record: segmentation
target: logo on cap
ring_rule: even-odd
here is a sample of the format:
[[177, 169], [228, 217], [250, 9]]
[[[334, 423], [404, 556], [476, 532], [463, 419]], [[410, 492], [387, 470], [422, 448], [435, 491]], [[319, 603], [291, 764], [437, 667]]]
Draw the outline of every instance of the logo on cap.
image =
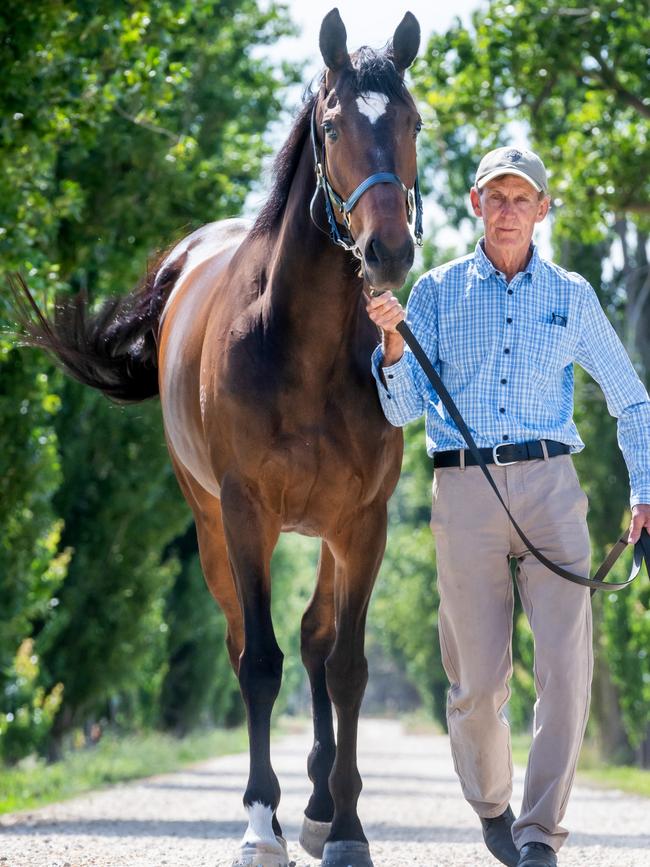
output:
[[509, 150], [505, 155], [505, 159], [512, 163], [517, 163], [523, 158], [523, 154], [518, 150]]

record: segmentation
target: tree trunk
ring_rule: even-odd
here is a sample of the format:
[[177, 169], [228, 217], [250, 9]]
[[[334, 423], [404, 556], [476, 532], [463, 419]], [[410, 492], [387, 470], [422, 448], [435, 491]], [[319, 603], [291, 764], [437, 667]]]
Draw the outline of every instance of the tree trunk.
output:
[[620, 710], [619, 695], [617, 687], [612, 681], [607, 661], [603, 653], [596, 648], [592, 694], [592, 716], [596, 719], [598, 727], [597, 739], [599, 752], [602, 758], [609, 762], [620, 763], [632, 763], [634, 754], [623, 726]]
[[636, 751], [636, 764], [643, 769], [650, 769], [650, 726], [648, 726], [645, 737], [639, 746]]

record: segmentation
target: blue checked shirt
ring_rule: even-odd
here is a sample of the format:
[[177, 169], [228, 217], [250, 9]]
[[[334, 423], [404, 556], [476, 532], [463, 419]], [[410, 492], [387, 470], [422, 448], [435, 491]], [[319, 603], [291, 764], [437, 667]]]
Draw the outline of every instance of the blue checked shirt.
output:
[[[581, 365], [602, 387], [610, 414], [618, 418], [618, 440], [630, 474], [631, 504], [650, 503], [650, 400], [621, 343], [603, 311], [592, 287], [585, 279], [541, 258], [535, 246], [528, 266], [507, 284], [505, 276], [494, 268], [479, 241], [474, 253], [425, 273], [414, 285], [407, 307], [408, 324], [441, 377], [480, 447], [493, 447], [499, 443], [549, 439], [569, 444], [573, 453], [585, 448], [573, 420], [573, 361]], [[425, 413], [427, 453], [467, 447], [409, 348], [396, 364], [383, 368], [387, 388], [381, 377], [382, 349], [377, 347], [371, 361], [384, 413], [393, 426], [401, 426]]]

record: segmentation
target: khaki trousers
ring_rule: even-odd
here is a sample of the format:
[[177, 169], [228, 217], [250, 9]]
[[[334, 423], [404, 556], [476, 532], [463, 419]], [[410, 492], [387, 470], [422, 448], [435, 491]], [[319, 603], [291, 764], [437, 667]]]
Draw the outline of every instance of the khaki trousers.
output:
[[[590, 591], [551, 573], [526, 551], [479, 467], [435, 469], [431, 528], [436, 538], [439, 597], [439, 632], [443, 664], [450, 682], [447, 713], [453, 758], [465, 798], [481, 817], [492, 818], [504, 812], [512, 795], [512, 764], [509, 726], [503, 712], [510, 694], [509, 682], [512, 672], [513, 587], [508, 558], [517, 558], [516, 575], [522, 603], [534, 634], [535, 652], [534, 672], [537, 697], [534, 718], [534, 735], [528, 763], [521, 814], [513, 826], [513, 839], [518, 849], [528, 842], [543, 842], [558, 850], [569, 833], [560, 826], [567, 805], [588, 716], [593, 662]], [[569, 455], [489, 468], [505, 501], [531, 541], [555, 563], [585, 576], [590, 570], [590, 544], [586, 521], [587, 499], [581, 489]]]

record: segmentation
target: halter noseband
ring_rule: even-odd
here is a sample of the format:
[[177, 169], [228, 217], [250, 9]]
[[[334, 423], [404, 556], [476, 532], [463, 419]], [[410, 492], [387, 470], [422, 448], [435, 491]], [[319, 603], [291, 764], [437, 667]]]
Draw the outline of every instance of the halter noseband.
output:
[[[374, 185], [382, 183], [391, 183], [399, 187], [405, 195], [409, 226], [413, 220], [415, 241], [418, 246], [423, 246], [423, 209], [417, 173], [413, 188], [407, 188], [396, 174], [389, 172], [381, 172], [373, 174], [359, 184], [346, 201], [334, 191], [327, 178], [325, 168], [326, 162], [325, 141], [324, 137], [321, 146], [321, 160], [318, 159], [316, 128], [316, 101], [311, 114], [311, 139], [317, 183], [310, 205], [310, 215], [315, 224], [314, 210], [316, 199], [322, 189], [330, 237], [334, 243], [353, 253], [358, 259], [362, 260], [362, 255], [351, 233], [351, 223], [350, 214], [364, 193]], [[343, 218], [345, 229], [343, 235], [334, 213], [335, 206]]]

